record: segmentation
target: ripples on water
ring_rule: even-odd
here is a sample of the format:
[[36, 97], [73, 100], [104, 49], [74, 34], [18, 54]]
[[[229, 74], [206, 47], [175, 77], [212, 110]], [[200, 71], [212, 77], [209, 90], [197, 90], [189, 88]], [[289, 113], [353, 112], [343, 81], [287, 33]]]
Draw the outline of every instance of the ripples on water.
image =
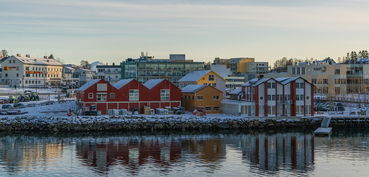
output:
[[0, 176], [147, 176], [240, 176], [367, 176], [369, 170], [368, 166], [369, 154], [368, 146], [369, 142], [369, 133], [361, 131], [351, 132], [336, 131], [330, 138], [315, 137], [308, 133], [295, 132], [283, 133], [231, 133], [227, 132], [211, 133], [200, 133], [182, 132], [178, 133], [132, 134], [72, 134], [68, 135], [60, 134], [51, 135], [22, 133], [18, 134], [0, 134]]

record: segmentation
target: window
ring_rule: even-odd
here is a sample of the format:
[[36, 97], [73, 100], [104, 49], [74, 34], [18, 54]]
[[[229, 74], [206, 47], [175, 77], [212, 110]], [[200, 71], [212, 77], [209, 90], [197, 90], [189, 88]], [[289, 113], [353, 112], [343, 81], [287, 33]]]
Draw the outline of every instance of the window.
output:
[[107, 84], [105, 83], [100, 83], [102, 84], [97, 84], [97, 91], [107, 91]]
[[160, 92], [160, 98], [163, 102], [164, 101], [170, 100], [170, 90], [168, 89], [161, 89]]
[[203, 96], [197, 96], [198, 101], [199, 100], [203, 100]]
[[106, 101], [107, 99], [107, 94], [105, 93], [98, 93], [97, 96], [97, 101]]
[[212, 110], [211, 109], [211, 107], [206, 107], [205, 109], [208, 111]]
[[215, 101], [219, 100], [219, 96], [213, 96], [213, 98]]
[[114, 93], [110, 93], [110, 99], [115, 99], [116, 98], [116, 94]]
[[296, 88], [299, 89], [303, 89], [304, 87], [304, 83], [296, 83]]
[[213, 107], [213, 110], [216, 111], [220, 110], [220, 108], [218, 107]]
[[209, 81], [214, 81], [215, 79], [214, 80], [214, 75], [209, 75]]
[[268, 88], [275, 88], [275, 83], [268, 83]]
[[139, 99], [139, 90], [137, 89], [131, 89], [129, 92], [129, 100], [132, 101], [138, 101]]
[[89, 93], [88, 95], [88, 99], [93, 99], [94, 98], [93, 93]]

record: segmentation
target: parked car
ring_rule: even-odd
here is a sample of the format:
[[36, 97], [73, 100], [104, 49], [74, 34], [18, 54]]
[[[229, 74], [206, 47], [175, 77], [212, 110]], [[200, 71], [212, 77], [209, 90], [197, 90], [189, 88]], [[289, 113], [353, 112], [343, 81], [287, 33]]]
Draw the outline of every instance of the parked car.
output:
[[173, 107], [172, 110], [174, 114], [185, 114], [185, 111], [183, 107]]
[[9, 104], [4, 104], [6, 105], [2, 105], [2, 109], [13, 109], [13, 105]]
[[86, 111], [85, 110], [84, 115], [97, 116], [98, 114], [98, 112], [96, 111]]
[[14, 103], [13, 106], [15, 108], [25, 108], [26, 106], [24, 104], [20, 103]]

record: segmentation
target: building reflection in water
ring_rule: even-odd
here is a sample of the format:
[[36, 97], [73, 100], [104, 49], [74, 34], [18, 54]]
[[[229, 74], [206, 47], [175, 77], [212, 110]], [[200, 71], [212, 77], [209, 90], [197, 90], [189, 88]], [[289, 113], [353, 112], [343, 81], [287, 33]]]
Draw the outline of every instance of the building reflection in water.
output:
[[193, 138], [189, 138], [172, 140], [169, 138], [147, 138], [116, 141], [112, 139], [108, 141], [101, 142], [81, 141], [76, 143], [77, 157], [82, 160], [83, 164], [97, 168], [96, 172], [101, 172], [108, 171], [110, 166], [119, 164], [124, 166], [133, 174], [137, 174], [140, 167], [146, 164], [155, 165], [161, 168], [161, 171], [165, 171], [169, 170], [171, 166], [179, 162], [188, 157], [189, 154], [194, 154], [199, 159], [211, 165], [208, 167], [217, 167], [213, 164], [219, 164], [225, 157], [225, 145], [221, 139], [212, 137], [204, 140]]
[[243, 158], [249, 161], [253, 167], [264, 170], [275, 171], [281, 168], [287, 168], [299, 170], [304, 171], [309, 169], [314, 163], [314, 136], [309, 134], [289, 133], [282, 134], [277, 134], [267, 135], [263, 134], [253, 135], [243, 135], [237, 138], [229, 137], [227, 142], [232, 143], [239, 147], [242, 151]]
[[11, 174], [13, 174], [18, 171], [25, 170], [32, 170], [32, 165], [37, 163], [41, 163], [46, 164], [50, 162], [54, 161], [62, 157], [63, 144], [59, 142], [52, 138], [48, 139], [40, 139], [36, 137], [32, 137], [20, 136], [16, 137], [10, 136], [0, 137], [0, 159], [1, 165], [5, 166], [6, 170]]
[[[209, 174], [215, 173], [217, 169], [225, 167], [226, 160], [238, 160], [243, 162], [242, 166], [247, 167], [248, 163], [252, 170], [264, 170], [270, 172], [277, 171], [281, 169], [288, 169], [304, 171], [311, 169], [314, 163], [314, 137], [308, 134], [294, 133], [285, 133], [281, 134], [228, 134], [176, 135], [166, 136], [162, 135], [154, 136], [133, 136], [99, 137], [60, 138], [44, 137], [22, 136], [6, 136], [0, 137], [0, 165], [5, 167], [6, 171], [10, 174], [14, 174], [18, 171], [24, 171], [31, 170], [33, 165], [48, 166], [49, 162], [68, 158], [75, 159], [79, 165], [91, 167], [95, 172], [102, 173], [106, 173], [114, 167], [122, 168], [130, 174], [137, 174], [147, 167], [152, 168], [165, 174], [170, 171], [179, 166], [184, 167], [190, 164], [203, 168]], [[231, 150], [242, 156], [229, 158], [232, 153], [226, 154]], [[63, 155], [63, 148], [68, 149], [67, 153]]]

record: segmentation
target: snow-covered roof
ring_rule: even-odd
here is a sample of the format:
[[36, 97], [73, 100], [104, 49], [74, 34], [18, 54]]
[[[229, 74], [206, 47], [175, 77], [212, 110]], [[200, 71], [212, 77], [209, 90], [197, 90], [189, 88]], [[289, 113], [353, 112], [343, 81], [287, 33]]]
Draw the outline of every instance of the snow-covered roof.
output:
[[114, 84], [113, 86], [118, 89], [122, 88], [124, 86], [133, 80], [134, 79], [124, 79], [122, 80], [121, 80]]
[[212, 71], [210, 70], [201, 70], [199, 71], [194, 71], [187, 74], [185, 76], [178, 80], [178, 82], [193, 82], [198, 80], [210, 72]]
[[242, 88], [240, 87], [239, 87], [235, 89], [230, 92], [229, 94], [236, 95], [240, 94], [242, 92]]
[[190, 93], [195, 92], [207, 86], [205, 85], [188, 85], [180, 90], [183, 92], [188, 93]]
[[291, 77], [287, 78], [283, 78], [284, 80], [279, 81], [281, 84], [285, 85], [299, 78], [300, 77]]
[[151, 79], [147, 81], [143, 84], [143, 85], [150, 89], [151, 89], [163, 81], [165, 80], [163, 79]]
[[253, 86], [256, 86], [265, 82], [269, 80], [270, 79], [272, 78], [262, 78], [260, 79], [253, 84]]
[[242, 86], [251, 86], [252, 85], [260, 79], [257, 78], [253, 78], [255, 79], [252, 79], [243, 84]]
[[79, 91], [84, 91], [89, 88], [93, 85], [100, 81], [100, 79], [93, 79], [95, 80], [91, 80], [86, 83], [79, 88], [75, 90]]
[[283, 85], [285, 85], [300, 78], [304, 79], [301, 77], [282, 77], [280, 78], [262, 78], [260, 79], [256, 78], [249, 81], [242, 85], [243, 86], [256, 86], [269, 80], [272, 79], [276, 80], [277, 82]]
[[[23, 63], [27, 64], [44, 65], [61, 65], [63, 64], [58, 61], [54, 59], [44, 58], [38, 58], [24, 57], [14, 56], [10, 56], [19, 60]], [[9, 56], [8, 58], [10, 58]]]
[[210, 65], [212, 71], [216, 72], [219, 75], [224, 78], [228, 77], [228, 76], [232, 75], [232, 71], [228, 68], [227, 69], [226, 65], [220, 64], [212, 64], [214, 65]]

